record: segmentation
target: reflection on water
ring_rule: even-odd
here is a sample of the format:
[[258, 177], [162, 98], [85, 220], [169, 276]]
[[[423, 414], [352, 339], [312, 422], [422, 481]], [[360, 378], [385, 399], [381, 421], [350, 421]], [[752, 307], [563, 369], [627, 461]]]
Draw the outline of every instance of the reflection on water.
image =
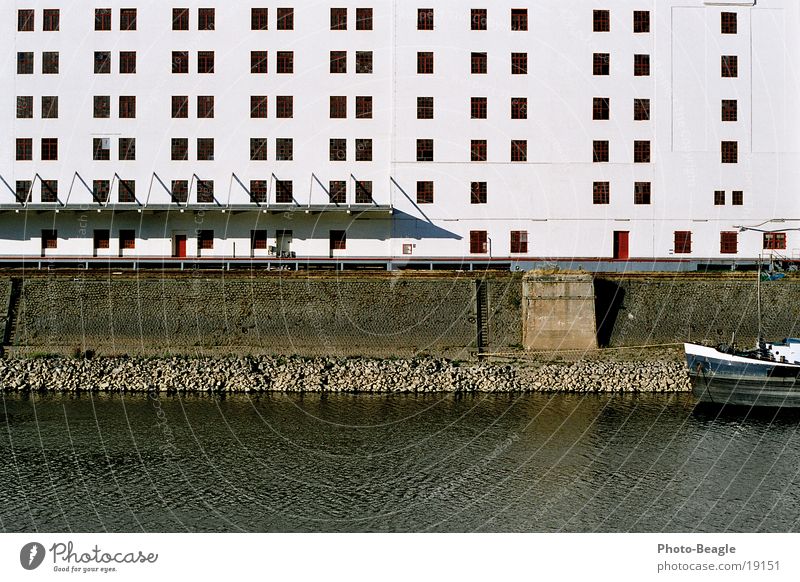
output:
[[476, 396], [265, 395], [218, 398], [191, 396], [150, 398], [142, 395], [0, 395], [0, 451], [3, 457], [0, 476], [5, 492], [0, 503], [0, 529], [9, 531], [795, 531], [800, 517], [797, 488], [800, 450], [799, 416], [720, 414], [716, 409], [697, 409], [689, 396], [480, 395]]

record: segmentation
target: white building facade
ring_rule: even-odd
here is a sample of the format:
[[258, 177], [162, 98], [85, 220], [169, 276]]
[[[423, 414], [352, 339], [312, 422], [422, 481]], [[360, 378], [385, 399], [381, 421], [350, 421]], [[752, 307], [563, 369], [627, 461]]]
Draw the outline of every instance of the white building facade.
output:
[[0, 37], [0, 260], [6, 263], [204, 262], [234, 264], [269, 263], [411, 266], [499, 265], [526, 269], [546, 262], [592, 269], [692, 269], [704, 264], [747, 263], [763, 253], [800, 260], [800, 131], [800, 80], [791, 55], [800, 55], [800, 4], [795, 0], [510, 0], [338, 1], [275, 2], [264, 0], [104, 0], [100, 3], [17, 0], [0, 4], [4, 32]]

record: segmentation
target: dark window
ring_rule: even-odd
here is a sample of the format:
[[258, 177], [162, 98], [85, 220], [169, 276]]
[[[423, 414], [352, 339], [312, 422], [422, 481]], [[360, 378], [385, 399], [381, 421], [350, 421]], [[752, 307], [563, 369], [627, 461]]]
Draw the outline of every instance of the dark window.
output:
[[250, 203], [266, 203], [268, 195], [268, 184], [266, 180], [250, 180]]
[[42, 74], [59, 74], [59, 52], [43, 52], [42, 57]]
[[347, 8], [330, 8], [330, 26], [331, 30], [347, 30]]
[[527, 119], [527, 97], [512, 97], [511, 100], [511, 119]]
[[488, 253], [488, 235], [487, 231], [470, 231], [470, 254], [484, 254]]
[[107, 229], [95, 229], [93, 235], [94, 249], [110, 249], [110, 231]]
[[294, 8], [277, 8], [277, 30], [293, 30], [294, 26]]
[[173, 22], [172, 29], [176, 31], [189, 31], [189, 8], [173, 8], [172, 15], [173, 13]]
[[692, 252], [692, 235], [691, 231], [674, 231], [674, 254], [688, 254]]
[[596, 76], [606, 76], [610, 74], [610, 53], [593, 53], [593, 74]]
[[650, 33], [650, 11], [634, 11], [633, 16], [633, 29], [634, 33]]
[[471, 52], [471, 74], [487, 74], [487, 53], [483, 52]]
[[119, 138], [118, 148], [119, 146], [119, 160], [124, 161], [134, 161], [136, 158], [136, 142], [135, 138]]
[[277, 51], [277, 65], [276, 69], [278, 74], [293, 74], [294, 56], [294, 51]]
[[511, 231], [510, 236], [510, 252], [514, 254], [528, 253], [528, 231]]
[[111, 9], [103, 8], [105, 9], [95, 9], [95, 31], [111, 31]]
[[723, 55], [721, 58], [721, 76], [724, 78], [733, 78], [738, 77], [738, 56], [732, 55]]
[[47, 229], [41, 231], [42, 249], [53, 249], [57, 248], [57, 230]]
[[786, 233], [764, 233], [763, 238], [763, 249], [768, 250], [785, 250], [787, 247], [787, 242]]
[[214, 96], [197, 96], [197, 118], [214, 118], [214, 112], [215, 100]]
[[214, 180], [197, 180], [197, 203], [215, 203], [214, 194]]
[[172, 74], [188, 74], [189, 70], [189, 55], [188, 51], [172, 51]]
[[527, 9], [511, 9], [511, 31], [528, 31], [528, 13]]
[[729, 12], [721, 12], [721, 34], [737, 34], [737, 14]]
[[110, 138], [93, 138], [93, 160], [98, 161], [110, 161]]
[[276, 203], [293, 203], [293, 185], [292, 181], [284, 180], [276, 180]]
[[471, 140], [470, 149], [471, 161], [487, 161], [487, 140]]
[[604, 140], [595, 140], [593, 143], [593, 162], [597, 163], [609, 161], [609, 142]]
[[527, 161], [527, 140], [511, 140], [511, 154], [510, 158], [512, 162], [523, 162]]
[[251, 8], [251, 30], [268, 30], [268, 8]]
[[725, 205], [726, 195], [725, 191], [720, 191], [718, 190], [714, 192], [714, 206], [721, 206]]
[[32, 150], [32, 146], [33, 142], [31, 138], [16, 138], [16, 161], [32, 161], [33, 154]]
[[732, 141], [723, 141], [721, 144], [721, 163], [738, 163], [738, 142]]
[[417, 97], [417, 119], [434, 119], [434, 97]]
[[17, 74], [33, 74], [34, 70], [34, 52], [17, 52]]
[[347, 118], [347, 96], [330, 96], [330, 118], [334, 119]]
[[188, 118], [188, 96], [172, 96], [171, 110], [172, 114], [172, 118]]
[[416, 139], [416, 147], [417, 153], [416, 158], [418, 162], [433, 161], [434, 159], [434, 148], [433, 139]]
[[198, 30], [205, 31], [211, 31], [215, 30], [215, 8], [200, 8], [198, 11]]
[[593, 204], [598, 205], [606, 205], [610, 203], [610, 182], [594, 182], [593, 187]]
[[738, 251], [738, 232], [720, 232], [720, 254], [736, 254]]
[[356, 8], [356, 30], [373, 30], [373, 8]]
[[487, 119], [487, 98], [483, 97], [471, 97], [471, 119]]
[[293, 96], [276, 96], [276, 118], [293, 118]]
[[34, 25], [35, 11], [31, 9], [18, 9], [18, 31], [23, 32], [34, 31]]
[[135, 31], [137, 28], [137, 9], [133, 8], [122, 8], [120, 11], [120, 31]]
[[432, 204], [434, 201], [434, 183], [431, 181], [417, 181], [417, 195], [416, 199], [418, 204]]
[[355, 204], [371, 204], [373, 201], [373, 186], [372, 181], [355, 181]]
[[251, 96], [251, 118], [268, 118], [268, 96]]
[[470, 204], [483, 204], [487, 203], [487, 182], [471, 182], [470, 191]]
[[742, 206], [743, 204], [743, 191], [733, 191], [732, 194], [732, 205], [737, 206]]
[[58, 202], [58, 182], [55, 180], [41, 180], [41, 200], [43, 203]]
[[638, 140], [634, 142], [634, 163], [651, 163], [651, 146], [650, 141], [643, 140], [643, 141]]
[[32, 181], [16, 181], [15, 197], [18, 203], [25, 203], [30, 202], [31, 191], [32, 187]]
[[593, 120], [609, 120], [610, 116], [610, 98], [599, 98], [595, 97], [597, 98], [593, 98]]
[[347, 72], [347, 55], [346, 51], [330, 51], [330, 73], [334, 74], [345, 73]]
[[433, 74], [434, 70], [434, 56], [433, 52], [417, 52], [417, 74]]
[[267, 249], [267, 241], [268, 239], [266, 230], [251, 230], [251, 250], [263, 250]]
[[135, 249], [136, 238], [135, 237], [135, 231], [131, 229], [119, 229], [119, 243], [120, 249], [128, 250]]
[[251, 73], [260, 74], [264, 74], [268, 73], [268, 51], [251, 51]]
[[639, 205], [651, 205], [651, 182], [635, 182], [634, 187], [634, 204]]
[[356, 74], [369, 74], [373, 73], [373, 51], [356, 51]]
[[42, 96], [41, 100], [42, 118], [47, 119], [56, 119], [59, 115], [59, 109], [58, 105], [59, 101], [58, 96]]
[[93, 101], [93, 114], [94, 118], [110, 118], [110, 96], [94, 96]]
[[58, 138], [41, 138], [41, 159], [44, 161], [54, 161], [58, 160]]
[[329, 181], [329, 202], [335, 204], [342, 204], [346, 203], [346, 181], [342, 180], [343, 181]]
[[33, 118], [33, 96], [17, 96], [17, 106], [16, 117], [21, 119], [28, 118]]
[[124, 119], [135, 118], [136, 116], [136, 96], [119, 96], [119, 117]]
[[171, 185], [172, 187], [171, 191], [173, 203], [186, 203], [188, 199], [188, 181], [184, 180], [173, 180]]
[[212, 250], [214, 247], [214, 231], [206, 229], [201, 229], [197, 231], [198, 245], [198, 250]]
[[276, 160], [281, 161], [293, 161], [293, 138], [276, 138]]
[[207, 74], [214, 73], [215, 55], [214, 51], [198, 51], [198, 73], [203, 74]]
[[122, 74], [136, 74], [136, 51], [121, 51], [119, 59], [119, 72]]
[[636, 98], [634, 101], [634, 121], [648, 121], [650, 118], [650, 99], [646, 99]]
[[172, 138], [171, 143], [171, 159], [174, 161], [188, 161], [188, 138]]
[[431, 8], [424, 8], [422, 9], [418, 9], [417, 28], [419, 30], [434, 30], [434, 10]]
[[60, 27], [60, 9], [43, 9], [43, 31], [59, 31]]
[[487, 9], [471, 9], [471, 30], [487, 30]]
[[111, 51], [96, 51], [94, 54], [94, 74], [111, 74]]
[[109, 198], [110, 188], [110, 184], [109, 180], [93, 180], [93, 197], [95, 202], [104, 204], [108, 202]]
[[268, 158], [268, 138], [250, 138], [250, 157], [251, 161], [266, 161]]
[[356, 161], [372, 161], [372, 139], [366, 138], [359, 138], [355, 140]]
[[511, 54], [511, 74], [527, 74], [528, 66], [528, 54], [515, 52]]
[[650, 54], [635, 54], [634, 57], [634, 76], [650, 76]]
[[593, 10], [593, 32], [610, 32], [610, 10]]
[[213, 161], [215, 148], [213, 138], [197, 138], [197, 161]]
[[372, 96], [356, 96], [356, 118], [372, 118], [373, 104], [373, 100]]
[[[136, 203], [136, 184], [134, 180], [119, 180], [119, 190], [118, 194], [120, 203]], [[120, 238], [122, 238], [122, 231], [120, 231]]]
[[329, 141], [329, 157], [330, 161], [346, 161], [347, 154], [346, 139], [338, 138], [331, 138]]
[[329, 243], [329, 247], [331, 251], [342, 251], [346, 250], [346, 231], [342, 230], [331, 230], [330, 233]]
[[722, 100], [721, 113], [722, 121], [738, 121], [738, 100]]

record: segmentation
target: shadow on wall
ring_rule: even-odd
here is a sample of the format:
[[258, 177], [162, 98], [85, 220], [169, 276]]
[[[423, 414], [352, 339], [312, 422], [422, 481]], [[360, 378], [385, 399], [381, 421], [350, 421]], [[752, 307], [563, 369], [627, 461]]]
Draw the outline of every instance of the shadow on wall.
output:
[[594, 282], [596, 323], [598, 347], [609, 347], [612, 342], [612, 338], [615, 326], [620, 312], [624, 308], [625, 290], [618, 285], [613, 281], [595, 278]]

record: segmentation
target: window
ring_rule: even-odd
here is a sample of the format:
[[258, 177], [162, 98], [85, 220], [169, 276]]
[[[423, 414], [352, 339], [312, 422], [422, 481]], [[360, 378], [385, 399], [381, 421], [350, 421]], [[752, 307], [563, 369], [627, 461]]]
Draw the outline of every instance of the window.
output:
[[251, 118], [268, 118], [268, 96], [251, 96]]
[[511, 53], [511, 73], [516, 75], [517, 74], [527, 74], [528, 61], [528, 57], [527, 53]]
[[32, 186], [32, 181], [16, 181], [15, 197], [18, 203], [25, 203], [30, 202], [30, 198]]
[[471, 9], [471, 30], [478, 31], [483, 31], [487, 30], [487, 9]]
[[434, 119], [434, 97], [417, 97], [417, 119]]
[[42, 96], [41, 101], [41, 114], [43, 119], [54, 119], [58, 118], [58, 96]]
[[610, 116], [610, 98], [599, 98], [595, 97], [597, 98], [593, 98], [593, 120], [609, 120]]
[[651, 182], [634, 182], [634, 205], [651, 205]]
[[528, 13], [527, 9], [511, 9], [511, 31], [528, 31]]
[[372, 181], [355, 181], [355, 204], [371, 204], [373, 201], [373, 186]]
[[189, 70], [189, 55], [188, 51], [172, 51], [172, 74], [188, 74]]
[[471, 140], [470, 149], [471, 161], [487, 161], [487, 140]]
[[120, 249], [126, 250], [130, 250], [135, 249], [135, 231], [131, 229], [119, 229], [119, 243]]
[[198, 30], [205, 31], [211, 31], [215, 30], [215, 8], [200, 8], [198, 11]]
[[214, 231], [206, 229], [200, 229], [197, 231], [198, 243], [198, 250], [212, 250], [214, 247]]
[[523, 162], [527, 161], [527, 140], [511, 140], [511, 156], [510, 158], [512, 162]]
[[198, 51], [198, 73], [203, 74], [207, 74], [214, 73], [214, 69], [215, 55], [214, 51]]
[[34, 31], [34, 21], [35, 11], [31, 9], [18, 9], [18, 31], [23, 32]]
[[347, 118], [347, 96], [330, 96], [330, 118], [335, 119]]
[[214, 138], [197, 138], [197, 161], [214, 161]]
[[606, 205], [610, 203], [610, 182], [594, 182], [593, 187], [593, 204], [598, 205]]
[[729, 12], [721, 12], [721, 34], [737, 34], [737, 14]]
[[120, 51], [119, 69], [120, 68], [119, 72], [122, 74], [136, 74], [136, 51]]
[[276, 118], [293, 118], [293, 96], [276, 96]]
[[268, 51], [251, 51], [251, 73], [258, 74], [266, 74], [268, 71]]
[[172, 203], [186, 203], [188, 200], [188, 181], [184, 180], [173, 180], [171, 186]]
[[111, 31], [111, 9], [103, 8], [105, 9], [95, 9], [95, 31]]
[[119, 160], [124, 161], [134, 161], [136, 158], [136, 142], [135, 138], [119, 138], [118, 148], [119, 146]]
[[736, 254], [738, 251], [738, 232], [720, 232], [720, 254]]
[[293, 185], [292, 181], [284, 180], [276, 180], [276, 203], [293, 203]]
[[635, 54], [634, 57], [634, 76], [650, 76], [650, 55], [646, 54]]
[[610, 74], [610, 53], [593, 53], [593, 75], [598, 76], [606, 76]]
[[484, 254], [488, 253], [488, 235], [487, 231], [470, 231], [470, 254]]
[[130, 118], [136, 118], [136, 96], [119, 96], [119, 118], [125, 119]]
[[214, 180], [197, 180], [197, 203], [215, 203], [214, 192]]
[[763, 238], [763, 249], [768, 250], [785, 250], [787, 247], [786, 233], [764, 233]]
[[268, 196], [268, 184], [266, 180], [250, 180], [250, 203], [266, 203]]
[[366, 138], [359, 138], [355, 140], [356, 157], [356, 161], [372, 161], [372, 139]]
[[17, 96], [17, 106], [16, 117], [20, 119], [29, 118], [33, 118], [33, 96]]
[[57, 230], [47, 229], [43, 229], [41, 232], [42, 245], [42, 249], [53, 249], [57, 248]]
[[266, 161], [268, 158], [268, 151], [267, 138], [250, 138], [250, 161]]
[[93, 160], [98, 161], [110, 161], [110, 138], [93, 138]]
[[172, 118], [188, 118], [188, 96], [172, 96], [172, 105], [171, 103]]
[[342, 230], [331, 230], [330, 233], [329, 243], [329, 247], [331, 251], [342, 251], [346, 250], [346, 231]]
[[716, 206], [720, 206], [725, 205], [726, 194], [725, 191], [720, 191], [718, 190], [714, 192], [714, 205]]
[[593, 163], [609, 162], [609, 142], [605, 141], [595, 140], [593, 143]]
[[691, 231], [674, 231], [674, 254], [688, 254], [692, 252], [692, 235]]
[[93, 235], [94, 249], [110, 249], [110, 231], [107, 229], [95, 229]]
[[251, 8], [251, 30], [257, 31], [264, 30], [268, 30], [268, 8]]
[[293, 30], [294, 26], [294, 13], [293, 8], [277, 8], [277, 30]]
[[734, 55], [723, 55], [721, 58], [721, 76], [724, 78], [733, 78], [738, 77], [738, 57]]
[[59, 70], [59, 52], [43, 52], [42, 57], [42, 74], [58, 74]]
[[17, 52], [17, 74], [33, 74], [34, 64], [34, 52]]
[[278, 74], [293, 74], [294, 52], [292, 51], [277, 51], [277, 65], [276, 69]]
[[356, 30], [373, 30], [373, 8], [356, 8]]
[[330, 73], [335, 74], [346, 73], [347, 65], [346, 51], [330, 51]]
[[188, 161], [188, 138], [172, 138], [171, 143], [171, 159], [174, 161]]
[[417, 155], [416, 157], [418, 162], [430, 161], [434, 161], [434, 147], [432, 139], [417, 139], [416, 144]]
[[110, 118], [110, 96], [94, 96], [93, 101], [93, 114], [94, 118]]
[[651, 146], [650, 141], [634, 141], [634, 163], [651, 163]]
[[268, 239], [266, 230], [251, 230], [251, 250], [266, 250], [268, 245], [267, 244]]
[[593, 10], [593, 32], [610, 32], [610, 10]]
[[206, 119], [209, 118], [214, 118], [214, 110], [215, 100], [214, 96], [197, 96], [197, 117]]
[[58, 202], [58, 184], [57, 180], [41, 180], [41, 202], [45, 203]]
[[433, 74], [434, 70], [434, 57], [433, 52], [417, 52], [417, 74]]
[[732, 141], [723, 141], [721, 144], [721, 163], [738, 163], [738, 142]]
[[513, 254], [520, 254], [528, 252], [528, 235], [527, 231], [511, 231], [510, 236], [510, 252]]
[[172, 29], [175, 31], [189, 31], [189, 8], [173, 8], [172, 15], [173, 13], [173, 22]]
[[483, 52], [471, 52], [471, 74], [487, 74], [487, 53]]
[[434, 10], [431, 8], [423, 8], [418, 10], [417, 27], [418, 30], [434, 30]]
[[373, 73], [373, 51], [356, 51], [356, 74], [369, 74]]
[[470, 204], [487, 204], [487, 182], [471, 182], [470, 189]]
[[527, 119], [527, 97], [512, 97], [511, 100], [511, 119]]
[[59, 31], [60, 25], [60, 9], [44, 9], [43, 12], [43, 31]]
[[732, 194], [732, 205], [737, 206], [742, 206], [743, 204], [743, 191], [733, 191]]
[[16, 138], [16, 161], [32, 161], [32, 144], [33, 142], [31, 138]]
[[650, 11], [634, 11], [633, 16], [633, 33], [650, 33]]
[[346, 139], [338, 138], [331, 138], [329, 141], [329, 157], [330, 161], [346, 161]]
[[331, 30], [347, 30], [347, 8], [330, 8], [330, 19], [331, 21], [330, 26]]
[[[120, 203], [135, 203], [136, 201], [135, 188], [136, 184], [134, 180], [119, 180], [119, 190], [118, 195]], [[122, 238], [122, 231], [120, 231], [120, 238]]]
[[650, 118], [650, 99], [644, 99], [638, 98], [634, 100], [634, 121], [648, 121]]
[[364, 119], [368, 118], [372, 118], [373, 104], [373, 100], [372, 96], [356, 96], [356, 118]]
[[487, 98], [483, 97], [471, 97], [471, 119], [487, 119]]
[[41, 159], [44, 161], [54, 161], [58, 160], [58, 138], [41, 138]]
[[110, 189], [110, 182], [107, 180], [93, 180], [93, 188], [92, 192], [95, 202], [104, 204], [108, 202]]
[[276, 138], [276, 160], [281, 161], [292, 161], [293, 157], [293, 138]]
[[111, 51], [96, 51], [94, 54], [94, 74], [111, 74]]
[[120, 11], [120, 31], [135, 31], [137, 27], [137, 9], [133, 8], [122, 8]]
[[418, 204], [432, 204], [434, 201], [434, 183], [431, 181], [417, 181], [416, 190], [416, 200]]
[[738, 120], [738, 100], [722, 100], [721, 111], [722, 122], [730, 122]]
[[346, 204], [346, 181], [342, 180], [343, 181], [329, 181], [329, 201], [333, 204]]

